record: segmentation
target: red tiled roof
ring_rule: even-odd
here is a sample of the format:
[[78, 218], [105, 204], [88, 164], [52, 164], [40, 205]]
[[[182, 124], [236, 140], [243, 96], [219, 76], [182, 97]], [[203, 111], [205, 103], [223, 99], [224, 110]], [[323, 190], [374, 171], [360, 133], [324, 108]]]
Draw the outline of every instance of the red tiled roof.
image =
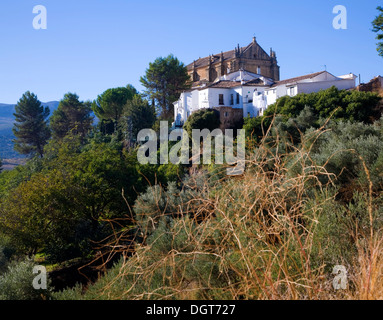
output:
[[[193, 65], [195, 62], [195, 67], [197, 68], [204, 67], [209, 65], [210, 56], [202, 58], [201, 58], [190, 64], [186, 66], [189, 71], [193, 69]], [[231, 50], [222, 53], [223, 55], [223, 60], [230, 60], [235, 58], [235, 50]], [[221, 53], [218, 54], [211, 55], [212, 59], [212, 64], [214, 64], [218, 62], [220, 62], [221, 57]], [[252, 44], [252, 43], [248, 45], [248, 46], [240, 48], [240, 52], [244, 53]]]
[[228, 89], [237, 87], [242, 86], [248, 86], [261, 85], [261, 86], [265, 85], [262, 79], [254, 79], [249, 81], [241, 83], [240, 81], [221, 80], [217, 82], [211, 84], [204, 87], [200, 87], [199, 89], [202, 90], [208, 88], [221, 88]]
[[204, 88], [232, 88], [237, 87], [241, 85], [241, 82], [236, 81], [223, 80], [216, 82]]

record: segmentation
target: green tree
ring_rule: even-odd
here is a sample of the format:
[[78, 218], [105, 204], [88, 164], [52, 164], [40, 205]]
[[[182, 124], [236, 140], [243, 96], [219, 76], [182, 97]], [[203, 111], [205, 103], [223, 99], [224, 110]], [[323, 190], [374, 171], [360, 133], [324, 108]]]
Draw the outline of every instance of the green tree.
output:
[[79, 101], [79, 96], [75, 94], [71, 93], [67, 93], [61, 101], [57, 109], [54, 111], [50, 120], [50, 126], [52, 130], [52, 134], [53, 138], [58, 139], [62, 139], [69, 133], [80, 136], [82, 138], [84, 138], [92, 127], [93, 118], [91, 115], [91, 102], [87, 102]]
[[372, 23], [373, 27], [373, 32], [378, 33], [376, 39], [380, 41], [380, 42], [377, 43], [377, 50], [379, 53], [379, 55], [383, 57], [383, 41], [382, 43], [383, 37], [383, 8], [382, 6], [378, 6], [377, 9], [380, 13], [375, 19]]
[[172, 55], [168, 55], [170, 56], [157, 58], [154, 62], [149, 64], [149, 67], [146, 71], [145, 76], [141, 77], [140, 81], [146, 89], [145, 94], [151, 99], [155, 101], [163, 119], [172, 119], [174, 115], [174, 108], [173, 103], [178, 100], [180, 93], [190, 88], [191, 86], [190, 77], [187, 72], [185, 65]]
[[153, 105], [149, 105], [148, 101], [143, 99], [140, 95], [135, 95], [132, 100], [128, 101], [124, 109], [125, 109], [124, 113], [122, 117], [121, 126], [127, 140], [134, 142], [140, 130], [144, 129], [148, 129], [152, 128], [156, 120], [155, 108]]
[[[81, 153], [68, 142], [59, 141], [53, 144], [55, 151], [47, 150], [47, 155], [44, 159], [43, 169], [29, 179], [22, 182], [9, 193], [0, 205], [0, 231], [9, 236], [11, 244], [15, 246], [20, 253], [32, 255], [39, 250], [43, 250], [52, 262], [61, 261], [78, 257], [85, 257], [92, 252], [92, 241], [100, 241], [113, 232], [104, 220], [120, 217], [129, 211], [121, 194], [124, 189], [126, 199], [131, 203], [135, 200], [136, 194], [134, 189], [137, 185], [137, 175], [135, 166], [127, 163], [119, 151], [109, 144], [104, 143], [88, 145], [82, 148]], [[50, 152], [56, 151], [56, 156], [50, 156]]]
[[333, 120], [340, 121], [357, 121], [367, 123], [372, 123], [380, 118], [380, 111], [378, 107], [381, 99], [377, 94], [369, 92], [361, 92], [354, 90], [350, 91], [344, 90], [340, 90], [335, 87], [334, 87], [314, 93], [306, 94], [299, 94], [293, 97], [285, 96], [278, 99], [277, 102], [268, 107], [263, 116], [253, 119], [246, 119], [244, 127], [248, 136], [252, 134], [256, 137], [262, 136], [267, 130], [271, 124], [274, 115], [281, 116], [282, 121], [286, 122], [290, 119], [299, 117], [304, 110], [310, 110], [308, 119], [313, 122], [310, 124], [315, 127], [320, 121], [320, 119], [327, 119], [331, 116]]
[[124, 108], [128, 100], [132, 100], [134, 96], [138, 93], [136, 89], [133, 86], [129, 85], [126, 87], [121, 87], [109, 89], [100, 95], [98, 97], [92, 104], [92, 108], [97, 117], [102, 121], [113, 121], [115, 132], [117, 129], [117, 125], [119, 120], [123, 113]]
[[220, 127], [220, 119], [217, 111], [213, 109], [201, 109], [191, 115], [187, 120], [184, 127], [185, 129], [188, 133], [191, 138], [192, 134], [192, 130], [195, 129], [201, 129], [199, 130], [207, 129], [211, 131]]
[[49, 107], [43, 107], [35, 94], [28, 91], [21, 97], [16, 106], [14, 115], [16, 123], [15, 121], [13, 131], [16, 138], [14, 140], [14, 149], [22, 154], [29, 155], [38, 154], [41, 158], [43, 155], [44, 144], [45, 145], [50, 137], [50, 131], [47, 123], [47, 119], [50, 113]]

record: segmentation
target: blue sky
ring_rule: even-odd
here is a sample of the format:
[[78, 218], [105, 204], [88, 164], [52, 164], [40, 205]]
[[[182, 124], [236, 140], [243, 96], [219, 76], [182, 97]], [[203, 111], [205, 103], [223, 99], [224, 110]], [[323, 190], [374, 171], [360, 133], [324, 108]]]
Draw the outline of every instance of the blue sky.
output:
[[[0, 8], [0, 103], [15, 103], [27, 89], [33, 92], [44, 102], [61, 99], [66, 92], [76, 92], [82, 100], [93, 100], [106, 89], [131, 84], [141, 91], [139, 79], [144, 74], [148, 64], [158, 57], [173, 54], [186, 64], [200, 57], [233, 49], [238, 43], [242, 46], [249, 44], [255, 34], [259, 43], [268, 53], [271, 46], [276, 52], [283, 79], [323, 70], [325, 64], [329, 72], [340, 75], [352, 72], [361, 76], [364, 83], [383, 72], [383, 59], [377, 55], [375, 35], [372, 31], [371, 22], [377, 14], [376, 7], [383, 3], [375, 0], [317, 0], [313, 1], [295, 0], [260, 1], [256, 0], [228, 1], [202, 0], [187, 1], [181, 0], [64, 0], [2, 0]], [[334, 18], [333, 7], [340, 4], [348, 9], [348, 30], [334, 30], [332, 23]], [[43, 5], [47, 8], [48, 30], [35, 30], [32, 25], [34, 15], [31, 10], [37, 5]]]

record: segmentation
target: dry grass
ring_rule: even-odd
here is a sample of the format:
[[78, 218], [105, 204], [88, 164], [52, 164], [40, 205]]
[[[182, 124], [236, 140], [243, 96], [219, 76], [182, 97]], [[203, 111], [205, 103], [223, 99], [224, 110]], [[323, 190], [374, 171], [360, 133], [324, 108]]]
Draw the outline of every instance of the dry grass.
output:
[[[383, 299], [382, 273], [383, 267], [383, 241], [373, 232], [372, 189], [366, 195], [368, 204], [366, 208], [371, 220], [369, 233], [358, 236], [358, 255], [351, 265], [347, 266], [350, 271], [348, 290], [336, 292], [332, 286], [333, 275], [328, 271], [331, 267], [318, 255], [313, 262], [314, 239], [320, 216], [325, 214], [325, 204], [334, 200], [334, 195], [331, 190], [335, 176], [327, 172], [324, 166], [317, 166], [310, 158], [310, 147], [298, 149], [290, 144], [288, 153], [280, 152], [278, 140], [271, 145], [263, 140], [253, 154], [248, 155], [247, 169], [243, 176], [218, 181], [213, 187], [207, 179], [199, 193], [178, 206], [176, 210], [170, 214], [159, 205], [155, 216], [148, 206], [147, 214], [150, 225], [149, 236], [143, 244], [136, 246], [134, 256], [124, 259], [117, 273], [113, 277], [109, 277], [96, 292], [100, 297], [112, 299], [204, 299], [208, 300], [221, 299], [235, 300], [240, 299], [294, 300], [303, 299]], [[325, 131], [321, 128], [309, 138], [313, 142]], [[194, 186], [192, 181], [184, 187], [184, 191], [193, 190]], [[193, 219], [202, 213], [204, 217], [203, 222]], [[175, 219], [165, 219], [171, 215], [179, 217]], [[161, 199], [157, 194], [153, 194], [153, 198]]]

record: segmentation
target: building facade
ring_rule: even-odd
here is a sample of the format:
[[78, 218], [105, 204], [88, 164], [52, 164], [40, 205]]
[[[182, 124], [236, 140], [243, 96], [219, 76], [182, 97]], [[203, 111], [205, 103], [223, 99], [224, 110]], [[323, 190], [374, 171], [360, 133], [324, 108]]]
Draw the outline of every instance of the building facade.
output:
[[280, 67], [278, 65], [275, 51], [270, 48], [270, 54], [267, 54], [257, 42], [255, 36], [252, 41], [247, 47], [240, 47], [239, 45], [233, 50], [213, 55], [196, 60], [187, 66], [188, 73], [193, 81], [193, 85], [194, 87], [208, 83], [214, 82], [223, 76], [240, 70], [244, 70], [270, 78], [275, 81], [279, 80]]
[[221, 125], [222, 129], [230, 128], [238, 118], [255, 117], [262, 115], [268, 106], [275, 103], [278, 98], [285, 96], [294, 96], [301, 93], [311, 93], [327, 89], [333, 86], [339, 89], [354, 89], [356, 76], [352, 73], [340, 76], [335, 76], [326, 71], [319, 72], [279, 81], [279, 67], [277, 63], [275, 52], [271, 51], [270, 56], [259, 46], [254, 38], [252, 43], [246, 47], [223, 53], [217, 56], [212, 56], [198, 60], [187, 66], [189, 73], [194, 81], [191, 89], [182, 93], [178, 101], [174, 102], [174, 119], [173, 128], [181, 128], [192, 113], [201, 109], [217, 109], [220, 113]]

